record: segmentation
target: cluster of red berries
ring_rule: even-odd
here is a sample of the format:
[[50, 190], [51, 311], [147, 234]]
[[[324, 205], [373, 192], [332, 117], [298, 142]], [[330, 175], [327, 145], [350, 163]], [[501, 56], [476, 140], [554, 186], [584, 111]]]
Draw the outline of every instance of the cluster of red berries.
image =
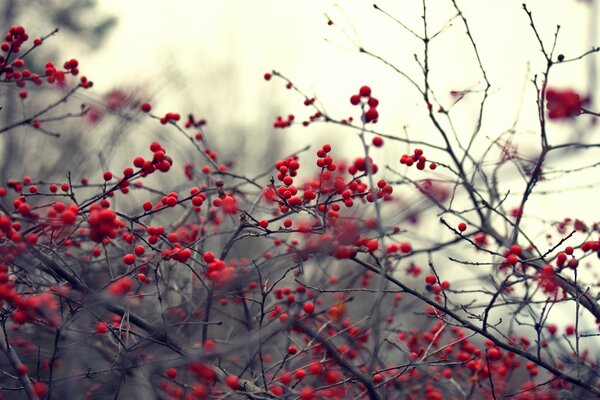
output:
[[[173, 164], [173, 160], [170, 156], [166, 155], [166, 151], [159, 142], [152, 142], [149, 149], [153, 152], [153, 156], [152, 160], [146, 160], [140, 156], [134, 158], [133, 165], [137, 168], [141, 169], [141, 175], [146, 176], [151, 174], [157, 170], [164, 173], [168, 172]], [[133, 169], [130, 166], [124, 169], [124, 176], [128, 178], [134, 175]]]
[[557, 295], [557, 292], [560, 286], [559, 285], [556, 275], [557, 272], [552, 265], [546, 263], [541, 269], [538, 274], [538, 284], [542, 289], [544, 293], [552, 294]]
[[[367, 159], [364, 157], [359, 157], [354, 160], [353, 164], [348, 167], [348, 174], [354, 175], [358, 172], [367, 172]], [[368, 161], [371, 167], [371, 173], [375, 175], [378, 171], [378, 167], [369, 156]]]
[[59, 307], [56, 297], [50, 292], [43, 292], [26, 297], [22, 296], [16, 292], [12, 281], [7, 281], [0, 284], [6, 286], [9, 290], [8, 295], [4, 300], [8, 301], [12, 306], [16, 308], [11, 315], [11, 319], [16, 323], [20, 325], [27, 323], [32, 323], [39, 319], [55, 327], [60, 325], [61, 319], [58, 311]]
[[[45, 67], [45, 73], [46, 79], [48, 83], [56, 83], [61, 86], [65, 84], [67, 74], [75, 75], [79, 74], [79, 64], [76, 59], [72, 59], [64, 62], [64, 70], [58, 69], [52, 62], [48, 62]], [[80, 77], [81, 86], [86, 89], [93, 87], [93, 82], [88, 80], [85, 76]]]
[[[360, 104], [363, 110], [362, 120], [366, 123], [377, 123], [379, 115], [377, 109], [379, 102], [377, 98], [371, 96], [372, 91], [370, 87], [365, 85], [359, 89], [359, 93], [351, 96], [350, 99], [350, 103], [353, 105], [358, 105]], [[364, 112], [365, 105], [369, 108]]]
[[368, 186], [359, 179], [352, 180], [350, 183], [346, 184], [342, 177], [337, 177], [334, 182], [334, 186], [336, 186], [338, 194], [341, 190], [341, 195], [344, 203], [346, 207], [352, 207], [354, 203], [353, 197], [358, 196], [362, 196], [368, 190]]
[[[393, 188], [385, 179], [381, 179], [377, 181], [377, 189], [375, 193], [378, 199], [382, 199], [386, 201], [391, 201], [391, 195], [393, 192]], [[371, 202], [374, 200], [371, 192], [369, 192], [366, 197], [367, 202]]]
[[107, 289], [108, 293], [114, 296], [126, 296], [133, 287], [133, 280], [129, 277], [123, 277], [108, 285]]
[[[14, 81], [17, 87], [24, 88], [28, 80], [37, 86], [43, 84], [43, 77], [27, 68], [25, 60], [16, 55], [20, 52], [22, 45], [30, 38], [23, 26], [13, 26], [4, 37], [5, 41], [0, 44], [0, 50], [9, 54], [0, 56], [0, 62], [3, 66], [0, 76], [3, 74], [3, 81]], [[45, 76], [48, 83], [56, 83], [62, 87], [65, 83], [65, 75], [70, 74], [75, 76], [79, 74], [78, 62], [75, 58], [64, 62], [64, 70], [57, 69], [52, 62], [47, 62], [45, 70]], [[81, 87], [86, 88], [92, 87], [93, 83], [84, 76], [81, 79]], [[25, 100], [28, 96], [28, 91], [23, 89], [18, 92], [20, 98]], [[33, 45], [36, 47], [42, 45], [42, 39], [35, 39]], [[36, 129], [40, 127], [40, 121], [33, 121], [32, 124]], [[10, 62], [11, 55], [15, 55], [15, 58]]]
[[[5, 81], [14, 81], [17, 87], [24, 88], [28, 80], [36, 85], [43, 84], [43, 78], [38, 74], [26, 68], [26, 61], [22, 58], [16, 57], [9, 63], [6, 57], [0, 56], [0, 63], [5, 64], [1, 72]], [[64, 62], [64, 70], [57, 69], [51, 61], [46, 64], [45, 73], [46, 79], [48, 83], [56, 83], [60, 85], [65, 84], [65, 74], [79, 75], [78, 62], [75, 58]], [[6, 41], [1, 44], [0, 47], [3, 51], [11, 53], [7, 56], [10, 59], [10, 54], [14, 54], [18, 53], [23, 42], [27, 40], [28, 36], [25, 32], [23, 27], [13, 27], [9, 33], [5, 36]], [[81, 86], [85, 88], [91, 87], [94, 84], [85, 77], [81, 77]], [[19, 92], [19, 97], [23, 99], [27, 98], [28, 93], [25, 89]], [[34, 45], [41, 45], [41, 40], [35, 39]]]
[[305, 128], [306, 127], [312, 122], [313, 122], [321, 117], [322, 115], [320, 111], [316, 111], [315, 113], [309, 116], [309, 120], [306, 120], [302, 122], [302, 124]]
[[207, 123], [206, 119], [202, 118], [196, 121], [196, 120], [193, 114], [188, 114], [188, 119], [185, 124], [184, 126], [188, 129], [193, 128], [200, 128], [207, 124]]
[[56, 229], [74, 224], [76, 220], [79, 213], [79, 207], [75, 204], [66, 205], [61, 202], [55, 202], [52, 208], [48, 211], [47, 216], [50, 219], [52, 227]]
[[75, 76], [79, 74], [79, 64], [78, 60], [74, 59], [71, 59], [64, 62], [63, 67], [66, 71], [68, 71], [71, 75]]
[[[303, 126], [306, 127], [312, 122], [313, 122], [321, 117], [322, 117], [322, 115], [320, 111], [316, 111], [314, 114], [310, 115], [308, 120], [304, 120], [302, 123]], [[310, 106], [314, 104], [317, 98], [313, 97], [311, 98], [305, 98], [304, 102], [302, 103], [306, 106]]]
[[40, 85], [43, 83], [43, 79], [39, 74], [32, 72], [28, 69], [24, 69], [25, 65], [25, 60], [20, 58], [16, 58], [12, 63], [4, 68], [3, 72], [5, 81], [15, 81], [17, 87], [25, 87], [27, 79], [36, 85]]
[[548, 110], [548, 117], [551, 119], [568, 119], [580, 115], [582, 112], [581, 108], [588, 100], [587, 98], [583, 98], [573, 90], [569, 89], [565, 90], [561, 90], [550, 88], [546, 89], [546, 107]]
[[160, 123], [164, 125], [170, 122], [175, 122], [179, 121], [181, 117], [179, 113], [169, 112], [164, 115], [164, 116], [160, 118]]
[[399, 252], [401, 252], [407, 254], [412, 252], [412, 247], [410, 243], [406, 242], [402, 242], [398, 244], [395, 243], [391, 244], [386, 248], [386, 252], [389, 254], [393, 254]]
[[90, 228], [89, 235], [91, 240], [97, 243], [101, 243], [108, 244], [109, 240], [117, 237], [117, 233], [121, 228], [125, 227], [125, 223], [117, 218], [115, 211], [111, 210], [109, 201], [104, 199], [97, 203], [91, 205], [88, 219], [88, 223]]
[[192, 254], [190, 249], [186, 247], [182, 247], [181, 243], [175, 243], [172, 248], [163, 250], [161, 253], [164, 259], [173, 259], [181, 263], [185, 263], [191, 258]]
[[[424, 170], [426, 165], [427, 160], [423, 153], [424, 153], [422, 149], [417, 148], [412, 155], [403, 154], [400, 159], [400, 163], [409, 167], [415, 164], [416, 168], [420, 170]], [[431, 170], [435, 170], [437, 168], [437, 164], [433, 162], [428, 165]]]
[[515, 266], [519, 261], [520, 263], [520, 259], [522, 252], [522, 248], [518, 244], [514, 244], [508, 249], [504, 252], [505, 261], [500, 265], [500, 270], [510, 266]]
[[[298, 159], [299, 159], [298, 155], [293, 155], [293, 156], [280, 160], [275, 163], [275, 167], [279, 173], [277, 176], [278, 181], [284, 182], [288, 176], [291, 178], [295, 177], [300, 166]], [[288, 177], [287, 184], [292, 184], [293, 180], [290, 182]]]
[[442, 281], [438, 283], [438, 280], [436, 276], [432, 274], [430, 274], [425, 277], [425, 281], [427, 285], [426, 289], [434, 293], [434, 294], [438, 294], [442, 292], [444, 290], [448, 290], [450, 287], [450, 283], [447, 281]]
[[4, 39], [5, 41], [0, 44], [0, 49], [5, 52], [19, 53], [21, 45], [28, 40], [29, 36], [23, 26], [14, 26], [10, 28], [9, 32], [5, 34]]
[[[263, 193], [267, 199], [278, 202], [280, 211], [283, 213], [289, 212], [289, 206], [296, 207], [302, 205], [303, 201], [301, 197], [298, 194], [298, 188], [294, 184], [294, 178], [297, 174], [300, 167], [299, 158], [296, 154], [285, 159], [279, 160], [274, 164], [278, 172], [277, 179], [284, 184], [276, 188], [274, 193], [272, 189], [268, 189]], [[313, 199], [309, 196], [307, 197], [305, 192], [304, 200], [309, 201]], [[276, 192], [278, 199], [273, 198], [273, 196]]]
[[277, 116], [276, 120], [273, 124], [274, 129], [275, 128], [283, 128], [290, 127], [295, 119], [295, 116], [292, 114], [290, 114], [285, 118], [281, 116]]
[[[10, 216], [0, 213], [0, 239], [6, 238], [11, 241], [16, 243], [21, 242], [22, 238], [18, 231], [15, 228], [15, 226]], [[17, 224], [16, 228], [20, 228]]]
[[228, 266], [226, 262], [217, 258], [212, 252], [205, 252], [203, 255], [203, 259], [207, 264], [206, 274], [207, 278], [214, 282], [218, 286], [222, 285], [226, 283], [236, 276], [236, 270], [232, 266]]
[[235, 214], [239, 211], [237, 199], [231, 195], [226, 195], [222, 197], [218, 197], [213, 200], [213, 205], [221, 209], [224, 214]]
[[585, 241], [581, 246], [581, 250], [585, 252], [591, 251], [596, 252], [600, 251], [600, 241]]
[[[567, 246], [564, 251], [558, 253], [556, 259], [556, 266], [560, 269], [567, 267], [572, 269], [576, 269], [579, 263], [577, 259], [573, 256], [574, 250], [572, 246]], [[567, 257], [571, 255], [571, 258]]]
[[316, 165], [320, 168], [322, 168], [332, 172], [336, 170], [337, 166], [333, 161], [332, 157], [328, 155], [332, 149], [329, 144], [325, 144], [322, 148], [317, 151], [317, 156], [319, 157], [316, 162]]

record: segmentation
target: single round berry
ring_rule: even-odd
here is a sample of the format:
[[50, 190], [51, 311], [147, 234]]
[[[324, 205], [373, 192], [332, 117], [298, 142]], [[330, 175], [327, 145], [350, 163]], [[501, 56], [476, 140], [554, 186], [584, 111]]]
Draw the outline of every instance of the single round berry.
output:
[[237, 390], [240, 389], [239, 377], [233, 375], [229, 375], [225, 380], [227, 386], [233, 390]]
[[101, 335], [104, 334], [108, 332], [108, 327], [106, 323], [102, 322], [98, 322], [95, 327], [95, 331], [96, 333]]
[[371, 122], [377, 119], [379, 115], [377, 109], [375, 108], [369, 108], [365, 114], [365, 121], [367, 122]]
[[315, 306], [313, 302], [308, 302], [303, 304], [303, 309], [307, 314], [311, 314], [314, 312], [315, 308]]
[[168, 368], [166, 372], [166, 374], [169, 378], [174, 379], [177, 377], [177, 370], [174, 368]]
[[130, 265], [134, 263], [135, 261], [135, 256], [132, 254], [128, 253], [123, 257], [123, 261], [126, 265]]
[[371, 89], [370, 87], [365, 85], [366, 86], [362, 86], [359, 91], [360, 96], [365, 97], [369, 97], [371, 94]]
[[145, 102], [143, 103], [142, 103], [140, 107], [143, 112], [148, 113], [150, 112], [152, 107], [151, 107], [150, 103]]

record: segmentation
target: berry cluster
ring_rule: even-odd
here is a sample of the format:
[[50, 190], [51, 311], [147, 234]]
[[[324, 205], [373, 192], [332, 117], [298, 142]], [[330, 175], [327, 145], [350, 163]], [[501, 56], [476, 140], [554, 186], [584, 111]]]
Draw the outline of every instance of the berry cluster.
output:
[[[360, 105], [363, 111], [362, 118], [363, 123], [377, 123], [379, 116], [377, 109], [379, 103], [378, 99], [371, 95], [372, 91], [370, 87], [365, 85], [359, 88], [359, 93], [351, 96], [350, 99], [350, 103], [353, 105]], [[365, 112], [365, 106], [369, 106], [368, 107]]]
[[548, 118], [558, 120], [572, 118], [581, 114], [582, 112], [581, 107], [588, 101], [587, 98], [583, 98], [573, 90], [568, 89], [566, 90], [561, 90], [550, 88], [546, 89], [546, 107], [548, 110]]
[[[400, 159], [400, 163], [409, 167], [415, 164], [416, 168], [420, 170], [424, 170], [426, 165], [427, 160], [423, 153], [424, 153], [422, 149], [417, 148], [412, 155], [403, 154]], [[435, 170], [437, 168], [437, 164], [433, 162], [428, 165], [431, 170]]]

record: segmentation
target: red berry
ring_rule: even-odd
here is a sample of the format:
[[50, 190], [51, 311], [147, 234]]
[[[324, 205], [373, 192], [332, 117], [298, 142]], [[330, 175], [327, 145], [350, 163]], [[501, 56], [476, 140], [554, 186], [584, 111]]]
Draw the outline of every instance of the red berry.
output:
[[136, 245], [134, 249], [135, 254], [139, 256], [143, 255], [145, 251], [145, 249], [143, 245]]
[[309, 387], [304, 387], [300, 390], [299, 399], [300, 400], [313, 400], [315, 397], [315, 392], [313, 388]]
[[379, 114], [376, 108], [369, 108], [365, 114], [365, 120], [366, 122], [370, 122], [375, 120], [378, 119]]
[[462, 232], [466, 231], [467, 227], [466, 223], [462, 222], [460, 224], [459, 222], [458, 229], [461, 233]]
[[565, 253], [569, 255], [572, 255], [574, 251], [573, 247], [569, 246], [568, 245], [565, 249]]
[[373, 240], [369, 240], [366, 244], [366, 246], [369, 251], [369, 252], [373, 252], [377, 250], [379, 245], [378, 240], [374, 239]]
[[568, 325], [565, 330], [566, 335], [573, 335], [575, 332], [575, 327], [572, 325]]
[[412, 250], [412, 248], [410, 244], [406, 242], [404, 242], [400, 244], [400, 250], [404, 253], [410, 253]]
[[366, 86], [362, 86], [359, 91], [360, 96], [365, 97], [369, 97], [371, 94], [371, 89], [370, 87], [365, 85]]
[[513, 266], [517, 264], [519, 260], [518, 256], [514, 254], [511, 254], [507, 256], [506, 260], [508, 264], [513, 265]]
[[499, 349], [495, 347], [493, 347], [487, 351], [487, 356], [488, 354], [489, 359], [493, 360], [497, 360], [501, 358], [502, 356], [502, 355]]
[[168, 368], [166, 372], [166, 374], [169, 378], [174, 379], [177, 377], [177, 370], [174, 368]]
[[148, 212], [152, 210], [153, 206], [153, 204], [149, 201], [147, 201], [143, 203], [143, 208], [145, 212]]
[[306, 302], [308, 303], [304, 303], [303, 308], [303, 309], [307, 314], [311, 314], [314, 312], [315, 308], [315, 307], [314, 303], [310, 302]]
[[375, 136], [374, 138], [373, 136], [372, 142], [375, 147], [379, 147], [383, 146], [384, 143], [383, 138], [382, 138], [379, 136]]
[[48, 386], [45, 382], [37, 381], [33, 383], [33, 388], [36, 395], [40, 397], [40, 398], [45, 396], [47, 394], [48, 390]]
[[215, 261], [215, 255], [211, 252], [205, 252], [203, 255], [203, 257], [204, 261], [208, 263], [213, 263], [211, 262]]
[[233, 375], [229, 375], [225, 380], [227, 386], [233, 390], [237, 390], [240, 389], [239, 377]]
[[23, 364], [19, 364], [17, 367], [17, 374], [21, 376], [25, 375], [27, 374], [29, 370], [27, 366], [28, 365]]
[[98, 322], [95, 327], [95, 330], [97, 334], [104, 334], [108, 332], [108, 327], [106, 323], [102, 322]]
[[127, 253], [123, 258], [123, 262], [127, 265], [130, 265], [134, 263], [135, 261], [135, 256], [132, 254]]
[[143, 103], [142, 103], [140, 107], [142, 111], [146, 113], [150, 112], [152, 107], [151, 106], [149, 103], [145, 102]]

